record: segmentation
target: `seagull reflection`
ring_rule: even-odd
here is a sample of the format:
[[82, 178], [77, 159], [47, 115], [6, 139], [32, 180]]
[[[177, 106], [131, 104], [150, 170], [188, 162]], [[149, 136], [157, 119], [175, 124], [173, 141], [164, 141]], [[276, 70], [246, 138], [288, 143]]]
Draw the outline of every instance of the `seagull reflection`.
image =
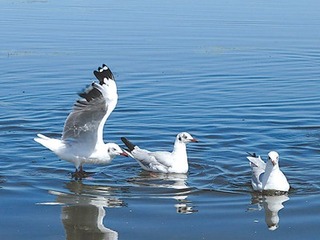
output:
[[177, 174], [173, 173], [169, 174], [161, 173], [157, 173], [142, 171], [139, 176], [129, 179], [128, 178], [128, 182], [135, 184], [142, 188], [143, 191], [148, 191], [150, 198], [167, 198], [174, 199], [178, 202], [174, 206], [176, 209], [177, 213], [184, 214], [188, 214], [193, 213], [198, 211], [192, 208], [192, 202], [187, 199], [189, 194], [191, 193], [193, 189], [187, 186], [186, 182], [187, 180], [187, 174]]
[[256, 194], [256, 193], [252, 195], [252, 204], [258, 204], [258, 209], [261, 210], [263, 206], [265, 213], [265, 221], [267, 225], [269, 230], [273, 231], [277, 229], [279, 226], [279, 222], [280, 220], [278, 212], [284, 207], [283, 203], [289, 200], [289, 198], [286, 194], [280, 195], [268, 194], [268, 193], [261, 195], [263, 194]]
[[49, 192], [57, 197], [56, 202], [63, 205], [61, 217], [66, 233], [66, 239], [69, 240], [114, 240], [118, 239], [118, 233], [105, 227], [103, 222], [106, 214], [105, 207], [120, 207], [125, 205], [122, 200], [110, 197], [112, 190], [112, 188], [101, 186], [94, 186], [86, 185], [78, 181], [73, 181], [66, 184], [66, 188], [72, 193], [63, 193], [55, 191], [51, 191]]

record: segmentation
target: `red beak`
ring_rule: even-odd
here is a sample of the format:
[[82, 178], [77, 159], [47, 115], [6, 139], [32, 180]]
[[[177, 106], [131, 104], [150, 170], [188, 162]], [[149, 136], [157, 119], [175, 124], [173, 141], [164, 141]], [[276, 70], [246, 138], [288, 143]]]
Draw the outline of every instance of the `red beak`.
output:
[[119, 154], [126, 157], [130, 157], [129, 156], [126, 152], [122, 152], [122, 153]]

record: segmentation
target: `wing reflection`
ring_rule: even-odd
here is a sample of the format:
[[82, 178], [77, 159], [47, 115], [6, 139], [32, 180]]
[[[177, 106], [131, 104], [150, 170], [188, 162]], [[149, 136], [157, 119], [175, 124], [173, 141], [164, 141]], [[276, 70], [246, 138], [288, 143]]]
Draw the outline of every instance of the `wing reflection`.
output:
[[254, 193], [252, 196], [252, 204], [257, 204], [260, 211], [263, 208], [265, 211], [265, 221], [267, 225], [269, 230], [273, 231], [277, 229], [279, 226], [279, 222], [280, 220], [278, 212], [284, 207], [283, 203], [289, 200], [289, 197], [286, 195], [266, 195], [258, 194]]
[[114, 240], [118, 239], [118, 233], [104, 226], [104, 219], [106, 215], [105, 207], [120, 207], [125, 205], [123, 201], [113, 197], [111, 197], [113, 189], [108, 187], [100, 186], [94, 186], [86, 185], [81, 182], [73, 181], [66, 184], [66, 188], [71, 192], [67, 193], [63, 193], [54, 191], [49, 192], [57, 197], [56, 202], [63, 205], [61, 217], [66, 233], [66, 240], [77, 240], [81, 239], [90, 240]]
[[176, 209], [177, 213], [184, 214], [188, 214], [193, 213], [198, 211], [193, 209], [192, 202], [187, 199], [189, 195], [193, 189], [187, 186], [186, 182], [187, 180], [187, 174], [172, 174], [156, 173], [143, 171], [136, 177], [132, 178], [128, 180], [131, 184], [135, 184], [144, 189], [144, 191], [148, 191], [148, 196], [154, 198], [167, 198], [174, 199], [178, 202], [174, 206]]

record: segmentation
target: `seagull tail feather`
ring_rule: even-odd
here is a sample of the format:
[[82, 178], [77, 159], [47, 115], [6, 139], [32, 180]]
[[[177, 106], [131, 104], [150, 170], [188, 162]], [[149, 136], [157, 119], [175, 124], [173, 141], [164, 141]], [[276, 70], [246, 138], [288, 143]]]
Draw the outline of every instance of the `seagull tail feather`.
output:
[[52, 138], [50, 138], [42, 134], [37, 134], [37, 137], [34, 138], [34, 142], [35, 141], [47, 148], [54, 152], [58, 151], [64, 144], [63, 144], [61, 140]]

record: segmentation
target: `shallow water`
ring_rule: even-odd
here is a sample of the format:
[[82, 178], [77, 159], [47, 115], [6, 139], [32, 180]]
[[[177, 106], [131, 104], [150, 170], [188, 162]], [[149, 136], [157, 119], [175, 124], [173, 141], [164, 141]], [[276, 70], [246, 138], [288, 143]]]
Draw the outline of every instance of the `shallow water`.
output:
[[[0, 239], [215, 239], [313, 239], [319, 235], [319, 149], [320, 127], [319, 123], [320, 61], [319, 3], [313, 0], [300, 2], [282, 1], [201, 1], [170, 1], [154, 2], [146, 1], [121, 3], [97, 1], [70, 1], [66, 3], [53, 1], [0, 1], [1, 36], [0, 61], [1, 79], [0, 110], [0, 196]], [[118, 85], [119, 103], [105, 126], [105, 140], [120, 143], [120, 137], [125, 136], [142, 147], [152, 150], [170, 150], [177, 132], [188, 131], [201, 142], [188, 145], [190, 172], [186, 175], [168, 175], [143, 172], [133, 159], [118, 157], [108, 166], [85, 166], [95, 175], [82, 181], [73, 181], [69, 175], [74, 169], [71, 164], [60, 160], [52, 153], [32, 140], [38, 132], [59, 137], [66, 117], [81, 90], [94, 79], [92, 71], [105, 62], [114, 73]], [[288, 196], [273, 197], [254, 195], [250, 185], [250, 171], [245, 152], [256, 152], [265, 157], [270, 149], [280, 152], [280, 164], [292, 187]], [[268, 230], [268, 225], [279, 225], [275, 231]]]

